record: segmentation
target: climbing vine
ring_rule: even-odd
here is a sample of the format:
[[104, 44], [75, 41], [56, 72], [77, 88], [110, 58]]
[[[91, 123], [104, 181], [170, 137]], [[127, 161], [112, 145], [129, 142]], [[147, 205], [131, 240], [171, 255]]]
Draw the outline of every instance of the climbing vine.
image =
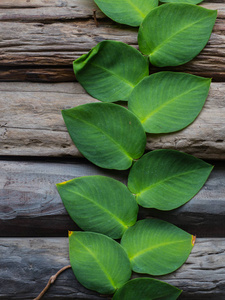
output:
[[[113, 294], [112, 300], [160, 299], [177, 299], [182, 291], [168, 284], [149, 277], [144, 277], [130, 280], [132, 271], [155, 276], [171, 273], [180, 267], [187, 259], [195, 243], [196, 237], [167, 222], [153, 218], [137, 221], [139, 206], [167, 211], [178, 207], [189, 201], [204, 185], [213, 167], [209, 164], [190, 155], [174, 150], [165, 149], [157, 150], [144, 154], [146, 143], [146, 134], [157, 134], [175, 132], [186, 127], [196, 119], [204, 104], [209, 91], [211, 79], [184, 73], [163, 71], [150, 75], [151, 65], [160, 67], [181, 65], [193, 59], [205, 46], [211, 34], [218, 12], [197, 6], [198, 0], [165, 0], [160, 2], [175, 2], [159, 5], [158, 0], [128, 0], [94, 0], [100, 9], [108, 16], [117, 22], [133, 26], [139, 26], [138, 43], [140, 51], [124, 43], [115, 41], [102, 41], [87, 53], [74, 61], [73, 66], [76, 78], [88, 93], [102, 102], [81, 105], [61, 112], [71, 138], [78, 149], [89, 161], [102, 168], [121, 170], [129, 169], [127, 186], [116, 180], [105, 176], [91, 176], [81, 177], [57, 184], [57, 189], [70, 216], [83, 231], [69, 232], [69, 252], [72, 269], [78, 281], [86, 287], [102, 294]], [[112, 102], [127, 101], [127, 108]]]

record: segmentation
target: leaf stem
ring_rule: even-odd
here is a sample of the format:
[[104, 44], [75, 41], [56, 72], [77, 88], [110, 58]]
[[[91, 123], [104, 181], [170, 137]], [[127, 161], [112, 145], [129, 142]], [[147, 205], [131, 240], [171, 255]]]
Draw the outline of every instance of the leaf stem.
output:
[[71, 268], [71, 265], [68, 265], [64, 267], [59, 270], [55, 275], [51, 276], [46, 286], [38, 296], [39, 297], [37, 297], [33, 300], [38, 300], [42, 298], [49, 288], [55, 281], [60, 274], [67, 269]]

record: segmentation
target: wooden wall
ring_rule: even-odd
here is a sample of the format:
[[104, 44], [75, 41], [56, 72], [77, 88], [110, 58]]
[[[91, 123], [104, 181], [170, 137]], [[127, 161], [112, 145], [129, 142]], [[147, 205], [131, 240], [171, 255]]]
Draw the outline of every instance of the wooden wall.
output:
[[[96, 100], [87, 95], [77, 82], [72, 70], [72, 61], [89, 50], [99, 42], [106, 39], [120, 40], [137, 48], [137, 29], [117, 24], [105, 17], [95, 5], [93, 0], [0, 0], [0, 7], [0, 299], [33, 299], [45, 286], [50, 276], [69, 263], [67, 231], [77, 229], [66, 212], [55, 187], [56, 183], [84, 175], [100, 174], [113, 177], [126, 183], [127, 172], [110, 171], [101, 169], [93, 165], [83, 158], [71, 141], [62, 119], [60, 110]], [[225, 300], [225, 111], [225, 0], [209, 0], [202, 3], [204, 7], [218, 10], [218, 17], [212, 35], [205, 49], [190, 63], [170, 70], [177, 70], [212, 78], [213, 80], [207, 101], [199, 117], [187, 128], [177, 133], [162, 135], [148, 135], [146, 151], [163, 148], [175, 149], [189, 153], [213, 163], [215, 167], [205, 186], [190, 202], [178, 209], [170, 212], [159, 212], [155, 210], [140, 210], [138, 218], [158, 217], [171, 222], [197, 236], [196, 244], [185, 265], [175, 272], [160, 278], [184, 290], [179, 299], [212, 299]], [[70, 269], [63, 273], [49, 290], [43, 299], [84, 299], [97, 300], [110, 298], [85, 289], [76, 280]], [[98, 28], [93, 19], [93, 9], [97, 10]], [[151, 74], [159, 69], [151, 67]]]

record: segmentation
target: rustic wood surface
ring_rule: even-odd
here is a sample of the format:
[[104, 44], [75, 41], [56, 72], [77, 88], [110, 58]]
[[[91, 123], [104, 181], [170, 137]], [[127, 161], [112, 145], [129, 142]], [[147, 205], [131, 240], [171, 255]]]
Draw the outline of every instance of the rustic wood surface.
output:
[[[94, 46], [99, 42], [106, 39], [119, 40], [137, 47], [137, 29], [135, 28], [117, 24], [105, 17], [94, 4], [92, 0], [54, 0], [50, 1], [34, 0], [30, 1], [22, 0], [9, 1], [5, 0], [0, 2], [0, 19], [1, 23], [0, 30], [1, 41], [0, 66], [4, 67], [0, 75], [0, 80], [10, 81], [48, 81], [52, 82], [65, 81], [73, 81], [75, 78], [72, 71], [72, 61], [81, 55], [88, 52]], [[205, 49], [192, 61], [181, 67], [174, 68], [174, 70], [180, 70], [208, 77], [212, 77], [216, 80], [223, 81], [225, 77], [224, 57], [225, 45], [225, 38], [224, 34], [225, 28], [225, 8], [223, 2], [215, 1], [205, 2], [201, 5], [207, 8], [218, 10], [218, 18], [211, 37]], [[93, 9], [97, 9], [97, 15], [99, 26], [96, 27], [93, 17]], [[151, 68], [151, 72], [157, 71], [157, 68]]]
[[[126, 184], [127, 180], [127, 172], [104, 170], [89, 164], [85, 161], [64, 162], [60, 163], [52, 162], [36, 162], [0, 161], [0, 236], [67, 236], [67, 231], [77, 229], [75, 224], [68, 215], [65, 209], [55, 186], [56, 183], [62, 182], [77, 177], [91, 175], [98, 175], [109, 176], [121, 181]], [[225, 237], [225, 164], [217, 163], [207, 182], [200, 192], [190, 201], [178, 209], [168, 212], [162, 212], [150, 209], [140, 209], [139, 215], [139, 219], [147, 218], [152, 216], [160, 218], [173, 223], [195, 235], [203, 237]]]
[[[0, 299], [5, 300], [13, 299], [30, 300], [37, 296], [44, 287], [51, 276], [64, 266], [69, 264], [67, 230], [78, 230], [68, 215], [55, 188], [56, 183], [80, 176], [99, 174], [112, 177], [126, 183], [127, 171], [120, 172], [103, 170], [86, 161], [73, 144], [67, 132], [59, 110], [90, 102], [97, 101], [89, 96], [76, 81], [72, 68], [72, 61], [89, 50], [102, 40], [109, 39], [122, 41], [137, 48], [137, 29], [117, 24], [109, 19], [98, 9], [93, 0], [0, 0], [0, 169]], [[212, 83], [209, 96], [201, 113], [194, 123], [182, 131], [166, 135], [148, 135], [147, 151], [152, 149], [167, 148], [180, 150], [208, 160], [214, 159], [215, 167], [203, 189], [190, 201], [180, 208], [169, 212], [160, 212], [156, 210], [140, 209], [139, 218], [158, 217], [173, 223], [193, 234], [197, 235], [197, 242], [187, 262], [176, 272], [160, 278], [184, 290], [180, 299], [205, 300], [225, 300], [225, 161], [225, 110], [224, 98], [225, 92], [225, 0], [205, 0], [200, 6], [218, 10], [218, 17], [210, 39], [204, 50], [192, 61], [182, 66], [168, 69], [181, 71], [212, 78]], [[86, 289], [77, 282], [71, 270], [66, 270], [57, 280], [43, 299], [83, 299], [90, 300], [111, 299]], [[96, 10], [98, 26], [94, 22], [92, 10]], [[159, 69], [151, 66], [150, 73], [165, 69]]]
[[[61, 109], [65, 109], [91, 102], [96, 102], [97, 100], [89, 96], [78, 83], [39, 84], [37, 83], [6, 83], [2, 82], [0, 85], [0, 105], [1, 109], [0, 126], [0, 155], [33, 156], [81, 156], [81, 155], [71, 140], [67, 131], [61, 115]], [[197, 157], [208, 159], [225, 159], [225, 103], [224, 99], [225, 89], [225, 83], [212, 83], [209, 95], [202, 111], [196, 120], [184, 130], [170, 134], [148, 135], [146, 150], [166, 148], [174, 149], [195, 155]]]
[[[37, 296], [44, 287], [50, 277], [63, 267], [69, 264], [68, 251], [68, 238], [40, 238], [8, 239], [0, 238], [0, 281], [1, 285], [0, 294], [0, 299], [32, 299]], [[224, 296], [225, 284], [224, 280], [225, 276], [225, 268], [221, 267], [225, 260], [225, 239], [197, 239], [191, 254], [185, 264], [175, 272], [171, 274], [158, 277], [161, 279], [184, 290], [179, 300], [189, 299], [196, 300], [224, 300]], [[43, 299], [82, 299], [91, 300], [110, 299], [110, 297], [101, 296], [94, 292], [89, 291], [80, 285], [76, 280], [71, 270], [63, 272], [60, 276], [49, 290]], [[134, 273], [134, 277], [139, 276]]]

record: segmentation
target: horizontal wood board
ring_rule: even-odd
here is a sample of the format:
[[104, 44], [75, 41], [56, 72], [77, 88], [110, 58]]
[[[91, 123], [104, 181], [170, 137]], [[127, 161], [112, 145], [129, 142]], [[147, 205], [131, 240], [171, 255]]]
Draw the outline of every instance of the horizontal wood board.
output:
[[[29, 2], [16, 0], [11, 5], [6, 1], [1, 1], [0, 8], [0, 19], [1, 23], [0, 32], [1, 39], [0, 44], [0, 66], [3, 70], [0, 74], [0, 80], [5, 81], [33, 81], [48, 82], [71, 81], [75, 80], [72, 70], [72, 61], [87, 52], [99, 42], [106, 39], [117, 40], [127, 43], [137, 48], [137, 28], [117, 24], [104, 16], [95, 5], [92, 0], [38, 1], [33, 1]], [[218, 18], [211, 37], [205, 49], [192, 61], [183, 66], [172, 69], [215, 78], [213, 80], [224, 81], [225, 75], [224, 60], [225, 42], [224, 32], [225, 30], [225, 8], [223, 3], [211, 1], [211, 3], [204, 1], [201, 5], [210, 9], [218, 10]], [[93, 18], [93, 10], [97, 9], [97, 16], [99, 25], [97, 28]], [[160, 70], [152, 67], [150, 71], [153, 72]]]
[[[52, 156], [56, 157], [69, 156], [81, 157], [80, 153], [71, 140], [61, 115], [61, 109], [66, 109], [87, 103], [96, 102], [97, 100], [89, 96], [78, 83], [57, 83], [53, 84], [25, 83], [7, 83], [1, 82], [0, 87], [0, 155], [14, 156]], [[202, 111], [196, 120], [189, 126], [181, 131], [169, 134], [152, 135], [148, 134], [146, 149], [147, 151], [156, 149], [167, 148], [179, 150], [205, 159], [225, 159], [225, 103], [224, 99], [225, 89], [225, 83], [212, 83], [209, 95]]]
[[[55, 184], [64, 181], [82, 176], [97, 175], [112, 177], [126, 184], [127, 180], [127, 172], [104, 170], [87, 163], [86, 161], [62, 162], [36, 162], [0, 161], [0, 236], [67, 236], [67, 230], [77, 230], [75, 223], [71, 220], [64, 207], [56, 188]], [[205, 237], [216, 236], [225, 237], [225, 164], [217, 163], [207, 182], [200, 192], [190, 201], [181, 207], [175, 210], [167, 212], [162, 212], [155, 210], [141, 208], [139, 212], [139, 219], [152, 217], [157, 217], [173, 223], [195, 235]]]
[[[0, 299], [30, 299], [36, 297], [45, 286], [49, 278], [53, 275], [60, 269], [69, 264], [68, 251], [68, 238], [42, 238], [8, 239], [0, 238], [0, 280], [1, 284], [0, 295]], [[167, 282], [183, 290], [180, 300], [188, 299], [197, 300], [224, 300], [225, 294], [225, 268], [222, 267], [225, 261], [225, 240], [212, 238], [211, 240], [205, 239], [197, 239], [191, 254], [185, 264], [175, 272], [158, 278]], [[110, 297], [105, 297], [82, 287], [76, 280], [71, 270], [63, 272], [60, 276], [49, 290], [43, 299], [82, 299], [91, 300], [110, 299]], [[138, 277], [135, 273], [132, 277]]]

